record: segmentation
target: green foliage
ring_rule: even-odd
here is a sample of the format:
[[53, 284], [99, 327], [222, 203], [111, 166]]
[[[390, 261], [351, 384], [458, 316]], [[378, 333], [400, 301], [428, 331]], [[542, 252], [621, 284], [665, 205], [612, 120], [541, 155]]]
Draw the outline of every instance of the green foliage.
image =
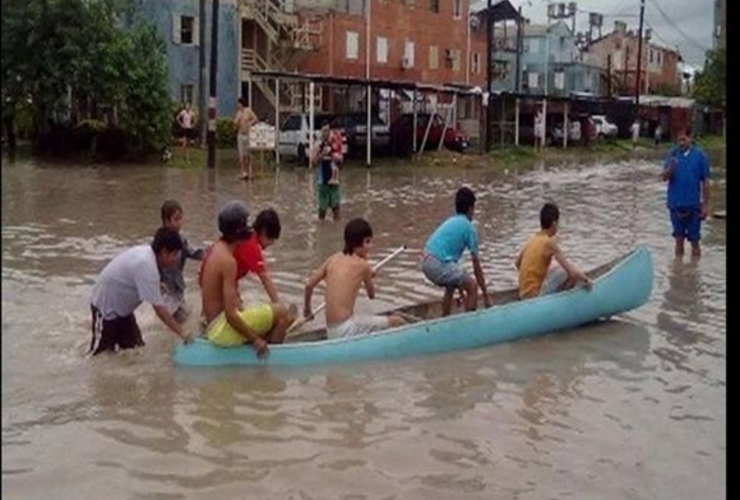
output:
[[237, 139], [237, 130], [232, 119], [217, 119], [216, 128], [217, 146], [220, 148], [229, 148], [236, 147]]
[[700, 103], [726, 111], [726, 49], [721, 48], [713, 50], [707, 52], [707, 58], [704, 69], [695, 75], [693, 95]]
[[48, 131], [51, 125], [86, 119], [116, 118], [125, 129], [134, 147], [144, 149], [157, 149], [167, 141], [170, 128], [169, 101], [164, 43], [151, 26], [132, 24], [125, 30], [121, 22], [133, 12], [131, 0], [2, 0], [2, 93], [4, 112], [17, 110], [25, 103], [31, 103], [34, 133], [38, 136]]

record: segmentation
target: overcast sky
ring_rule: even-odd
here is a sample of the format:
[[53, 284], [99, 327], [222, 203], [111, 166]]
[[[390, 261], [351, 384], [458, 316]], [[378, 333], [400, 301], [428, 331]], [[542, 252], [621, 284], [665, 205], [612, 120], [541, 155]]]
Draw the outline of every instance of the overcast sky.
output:
[[[714, 8], [714, 0], [645, 0], [645, 28], [652, 28], [653, 42], [673, 48], [677, 46], [688, 65], [700, 68], [703, 64], [705, 51], [712, 48], [712, 39]], [[576, 31], [588, 31], [588, 12], [596, 12], [604, 15], [602, 34], [610, 32], [613, 28], [615, 19], [625, 21], [630, 29], [638, 30], [639, 22], [640, 0], [579, 0], [577, 4], [578, 10]], [[510, 0], [513, 5], [522, 7], [523, 15], [531, 19], [533, 23], [546, 23], [547, 0]], [[477, 4], [485, 6], [485, 0], [480, 0]], [[499, 0], [491, 0], [495, 3]]]

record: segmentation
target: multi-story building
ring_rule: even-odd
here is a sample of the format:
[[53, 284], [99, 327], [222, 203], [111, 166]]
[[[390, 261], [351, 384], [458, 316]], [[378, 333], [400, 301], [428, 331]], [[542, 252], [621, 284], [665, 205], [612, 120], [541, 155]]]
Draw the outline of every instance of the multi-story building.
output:
[[576, 43], [576, 38], [570, 27], [563, 20], [549, 25], [525, 25], [523, 36], [523, 51], [521, 60], [522, 76], [522, 90], [527, 93], [560, 96], [566, 96], [575, 92], [584, 92], [601, 95], [601, 68], [582, 60], [581, 52]]
[[[205, 92], [208, 96], [208, 70], [210, 62], [211, 7], [209, 2], [206, 11], [206, 33], [200, 31], [199, 2], [192, 0], [140, 0], [135, 16], [153, 23], [166, 42], [170, 92], [173, 99], [182, 102], [188, 102], [195, 105], [199, 102], [199, 78], [200, 74], [199, 53], [202, 43], [206, 44], [206, 79]], [[238, 58], [239, 33], [237, 21], [239, 17], [236, 0], [221, 0], [218, 25], [217, 104], [218, 115], [233, 114], [240, 92]]]
[[[588, 43], [584, 57], [586, 61], [603, 69], [607, 75], [607, 80], [612, 94], [632, 95], [635, 91], [636, 84], [639, 36], [633, 31], [628, 31], [625, 22], [616, 21], [614, 31]], [[650, 41], [647, 32], [643, 39], [640, 69], [640, 92], [644, 94], [651, 93], [665, 93], [668, 89], [673, 93], [681, 93], [681, 76], [679, 70], [680, 55], [677, 50], [664, 47]]]

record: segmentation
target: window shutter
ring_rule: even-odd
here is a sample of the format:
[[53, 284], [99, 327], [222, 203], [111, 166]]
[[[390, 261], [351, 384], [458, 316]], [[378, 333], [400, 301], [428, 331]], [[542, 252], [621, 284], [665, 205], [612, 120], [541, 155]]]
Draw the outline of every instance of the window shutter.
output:
[[199, 17], [194, 17], [193, 26], [193, 45], [195, 46], [199, 46], [200, 44], [200, 26]]
[[179, 44], [181, 43], [181, 18], [179, 14], [172, 14], [172, 38], [174, 43]]

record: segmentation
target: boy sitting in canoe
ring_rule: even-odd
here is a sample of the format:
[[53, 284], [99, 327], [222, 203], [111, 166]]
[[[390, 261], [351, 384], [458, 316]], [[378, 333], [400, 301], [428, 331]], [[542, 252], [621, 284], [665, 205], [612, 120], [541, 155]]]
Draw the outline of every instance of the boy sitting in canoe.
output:
[[[574, 287], [578, 282], [582, 282], [587, 288], [591, 287], [592, 282], [584, 273], [574, 266], [566, 259], [556, 240], [559, 223], [559, 209], [555, 203], [545, 203], [540, 212], [541, 230], [530, 237], [516, 258], [515, 265], [518, 271], [519, 295], [520, 299], [526, 299], [557, 292]], [[553, 257], [559, 266], [550, 267]]]
[[[432, 283], [445, 288], [442, 304], [442, 316], [450, 315], [453, 295], [457, 288], [464, 293], [464, 304], [466, 312], [477, 309], [478, 299], [477, 288], [480, 287], [486, 308], [491, 306], [491, 300], [487, 292], [485, 278], [480, 264], [477, 232], [471, 221], [474, 215], [476, 197], [472, 190], [463, 186], [457, 191], [455, 199], [456, 214], [451, 216], [440, 225], [436, 229], [428, 239], [424, 248], [421, 267], [424, 274]], [[469, 250], [474, 269], [475, 279], [469, 276], [459, 262], [465, 248]]]
[[338, 252], [329, 257], [315, 272], [305, 285], [305, 299], [304, 316], [309, 319], [313, 316], [311, 302], [313, 290], [322, 280], [326, 280], [326, 288], [325, 292], [327, 335], [329, 339], [348, 337], [367, 334], [382, 329], [404, 325], [405, 321], [400, 317], [393, 315], [385, 316], [355, 315], [354, 308], [360, 287], [364, 284], [368, 297], [373, 300], [375, 296], [373, 280], [375, 273], [367, 260], [373, 234], [370, 224], [363, 219], [357, 218], [348, 222], [344, 231], [344, 240], [345, 244], [343, 252]]
[[206, 337], [213, 343], [222, 347], [237, 346], [250, 342], [258, 357], [265, 357], [269, 352], [267, 343], [281, 343], [289, 326], [294, 320], [296, 315], [293, 309], [282, 303], [272, 303], [262, 304], [242, 309], [239, 298], [237, 274], [238, 266], [234, 251], [239, 243], [249, 239], [252, 235], [252, 230], [247, 224], [248, 211], [240, 201], [232, 201], [225, 204], [221, 209], [218, 216], [218, 222], [221, 238], [214, 243], [201, 268], [201, 286], [203, 315], [207, 326], [205, 330]]

